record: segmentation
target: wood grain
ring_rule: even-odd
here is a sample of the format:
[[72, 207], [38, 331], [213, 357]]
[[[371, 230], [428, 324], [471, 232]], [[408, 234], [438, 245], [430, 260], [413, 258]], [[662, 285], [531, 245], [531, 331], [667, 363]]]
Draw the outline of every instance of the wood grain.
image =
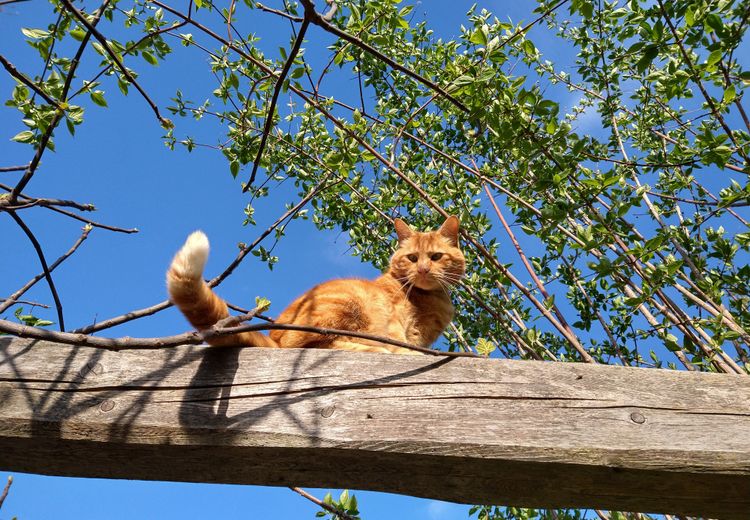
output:
[[750, 507], [750, 377], [583, 364], [412, 356], [320, 350], [211, 348], [190, 346], [169, 349], [112, 351], [0, 337], [0, 470], [70, 476], [369, 489], [461, 502], [539, 507], [579, 507], [710, 516], [716, 518], [746, 518]]

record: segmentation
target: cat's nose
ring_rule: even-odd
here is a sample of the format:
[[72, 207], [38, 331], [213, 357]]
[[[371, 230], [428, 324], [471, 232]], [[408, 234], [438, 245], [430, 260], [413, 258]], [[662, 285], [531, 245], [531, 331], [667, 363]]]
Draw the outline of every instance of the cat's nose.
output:
[[420, 274], [425, 274], [429, 272], [430, 270], [430, 266], [426, 264], [419, 264], [417, 267], [417, 272]]

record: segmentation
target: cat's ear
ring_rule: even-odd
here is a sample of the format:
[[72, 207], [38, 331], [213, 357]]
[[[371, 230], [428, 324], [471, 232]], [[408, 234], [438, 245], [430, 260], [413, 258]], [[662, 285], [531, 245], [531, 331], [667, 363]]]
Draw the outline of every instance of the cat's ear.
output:
[[400, 244], [404, 241], [410, 237], [415, 233], [404, 221], [397, 217], [394, 221], [394, 225], [397, 236]]
[[448, 217], [439, 229], [438, 233], [447, 239], [455, 247], [459, 246], [458, 245], [459, 221], [457, 217], [452, 215]]

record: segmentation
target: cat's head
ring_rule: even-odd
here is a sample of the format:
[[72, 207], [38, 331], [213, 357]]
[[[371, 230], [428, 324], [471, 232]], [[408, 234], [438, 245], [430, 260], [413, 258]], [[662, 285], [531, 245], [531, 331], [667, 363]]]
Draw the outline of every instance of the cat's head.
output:
[[391, 259], [390, 270], [392, 276], [401, 282], [425, 290], [434, 290], [442, 287], [446, 290], [460, 281], [465, 271], [465, 259], [459, 248], [458, 236], [459, 232], [459, 221], [457, 217], [449, 216], [438, 230], [426, 232], [415, 231], [400, 219], [394, 219], [394, 225], [399, 241], [399, 246]]

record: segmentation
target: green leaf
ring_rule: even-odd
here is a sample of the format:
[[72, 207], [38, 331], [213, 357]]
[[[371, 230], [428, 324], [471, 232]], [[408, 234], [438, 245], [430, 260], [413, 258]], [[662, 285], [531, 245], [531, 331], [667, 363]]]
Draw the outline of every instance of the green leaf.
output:
[[103, 94], [104, 94], [103, 91], [98, 90], [90, 93], [91, 100], [96, 104], [103, 107], [107, 107], [108, 106]]
[[74, 39], [78, 41], [82, 41], [85, 37], [86, 33], [86, 31], [85, 31], [79, 27], [75, 27], [77, 28], [71, 30], [69, 33]]
[[722, 59], [723, 53], [721, 50], [713, 50], [708, 57], [706, 63], [708, 69], [713, 70], [716, 64]]
[[34, 138], [34, 134], [31, 130], [27, 130], [19, 133], [14, 136], [11, 140], [16, 142], [27, 143], [32, 142]]
[[41, 39], [49, 36], [50, 32], [40, 29], [34, 29], [22, 28], [21, 31], [24, 35], [32, 39]]
[[264, 297], [257, 296], [255, 299], [256, 308], [258, 308], [258, 312], [263, 312], [270, 308], [271, 302], [271, 301]]
[[658, 54], [658, 46], [654, 45], [649, 45], [643, 50], [643, 55], [636, 65], [637, 70], [642, 73], [649, 67], [654, 59]]
[[472, 34], [469, 39], [470, 42], [479, 45], [486, 45], [488, 40], [487, 39], [487, 34], [485, 33], [486, 29], [483, 27], [478, 27]]
[[724, 24], [721, 17], [714, 13], [710, 13], [706, 18], [706, 25], [712, 28], [716, 32], [721, 34], [724, 30]]
[[158, 61], [150, 52], [146, 51], [142, 51], [141, 54], [144, 59], [150, 64], [155, 66], [158, 65]]
[[484, 338], [480, 338], [477, 342], [476, 349], [479, 354], [485, 356], [489, 356], [492, 352], [496, 350], [496, 346], [494, 342], [487, 340]]
[[736, 95], [736, 90], [734, 85], [730, 85], [725, 91], [723, 97], [723, 102], [729, 104], [727, 103], [731, 103], [735, 99]]

